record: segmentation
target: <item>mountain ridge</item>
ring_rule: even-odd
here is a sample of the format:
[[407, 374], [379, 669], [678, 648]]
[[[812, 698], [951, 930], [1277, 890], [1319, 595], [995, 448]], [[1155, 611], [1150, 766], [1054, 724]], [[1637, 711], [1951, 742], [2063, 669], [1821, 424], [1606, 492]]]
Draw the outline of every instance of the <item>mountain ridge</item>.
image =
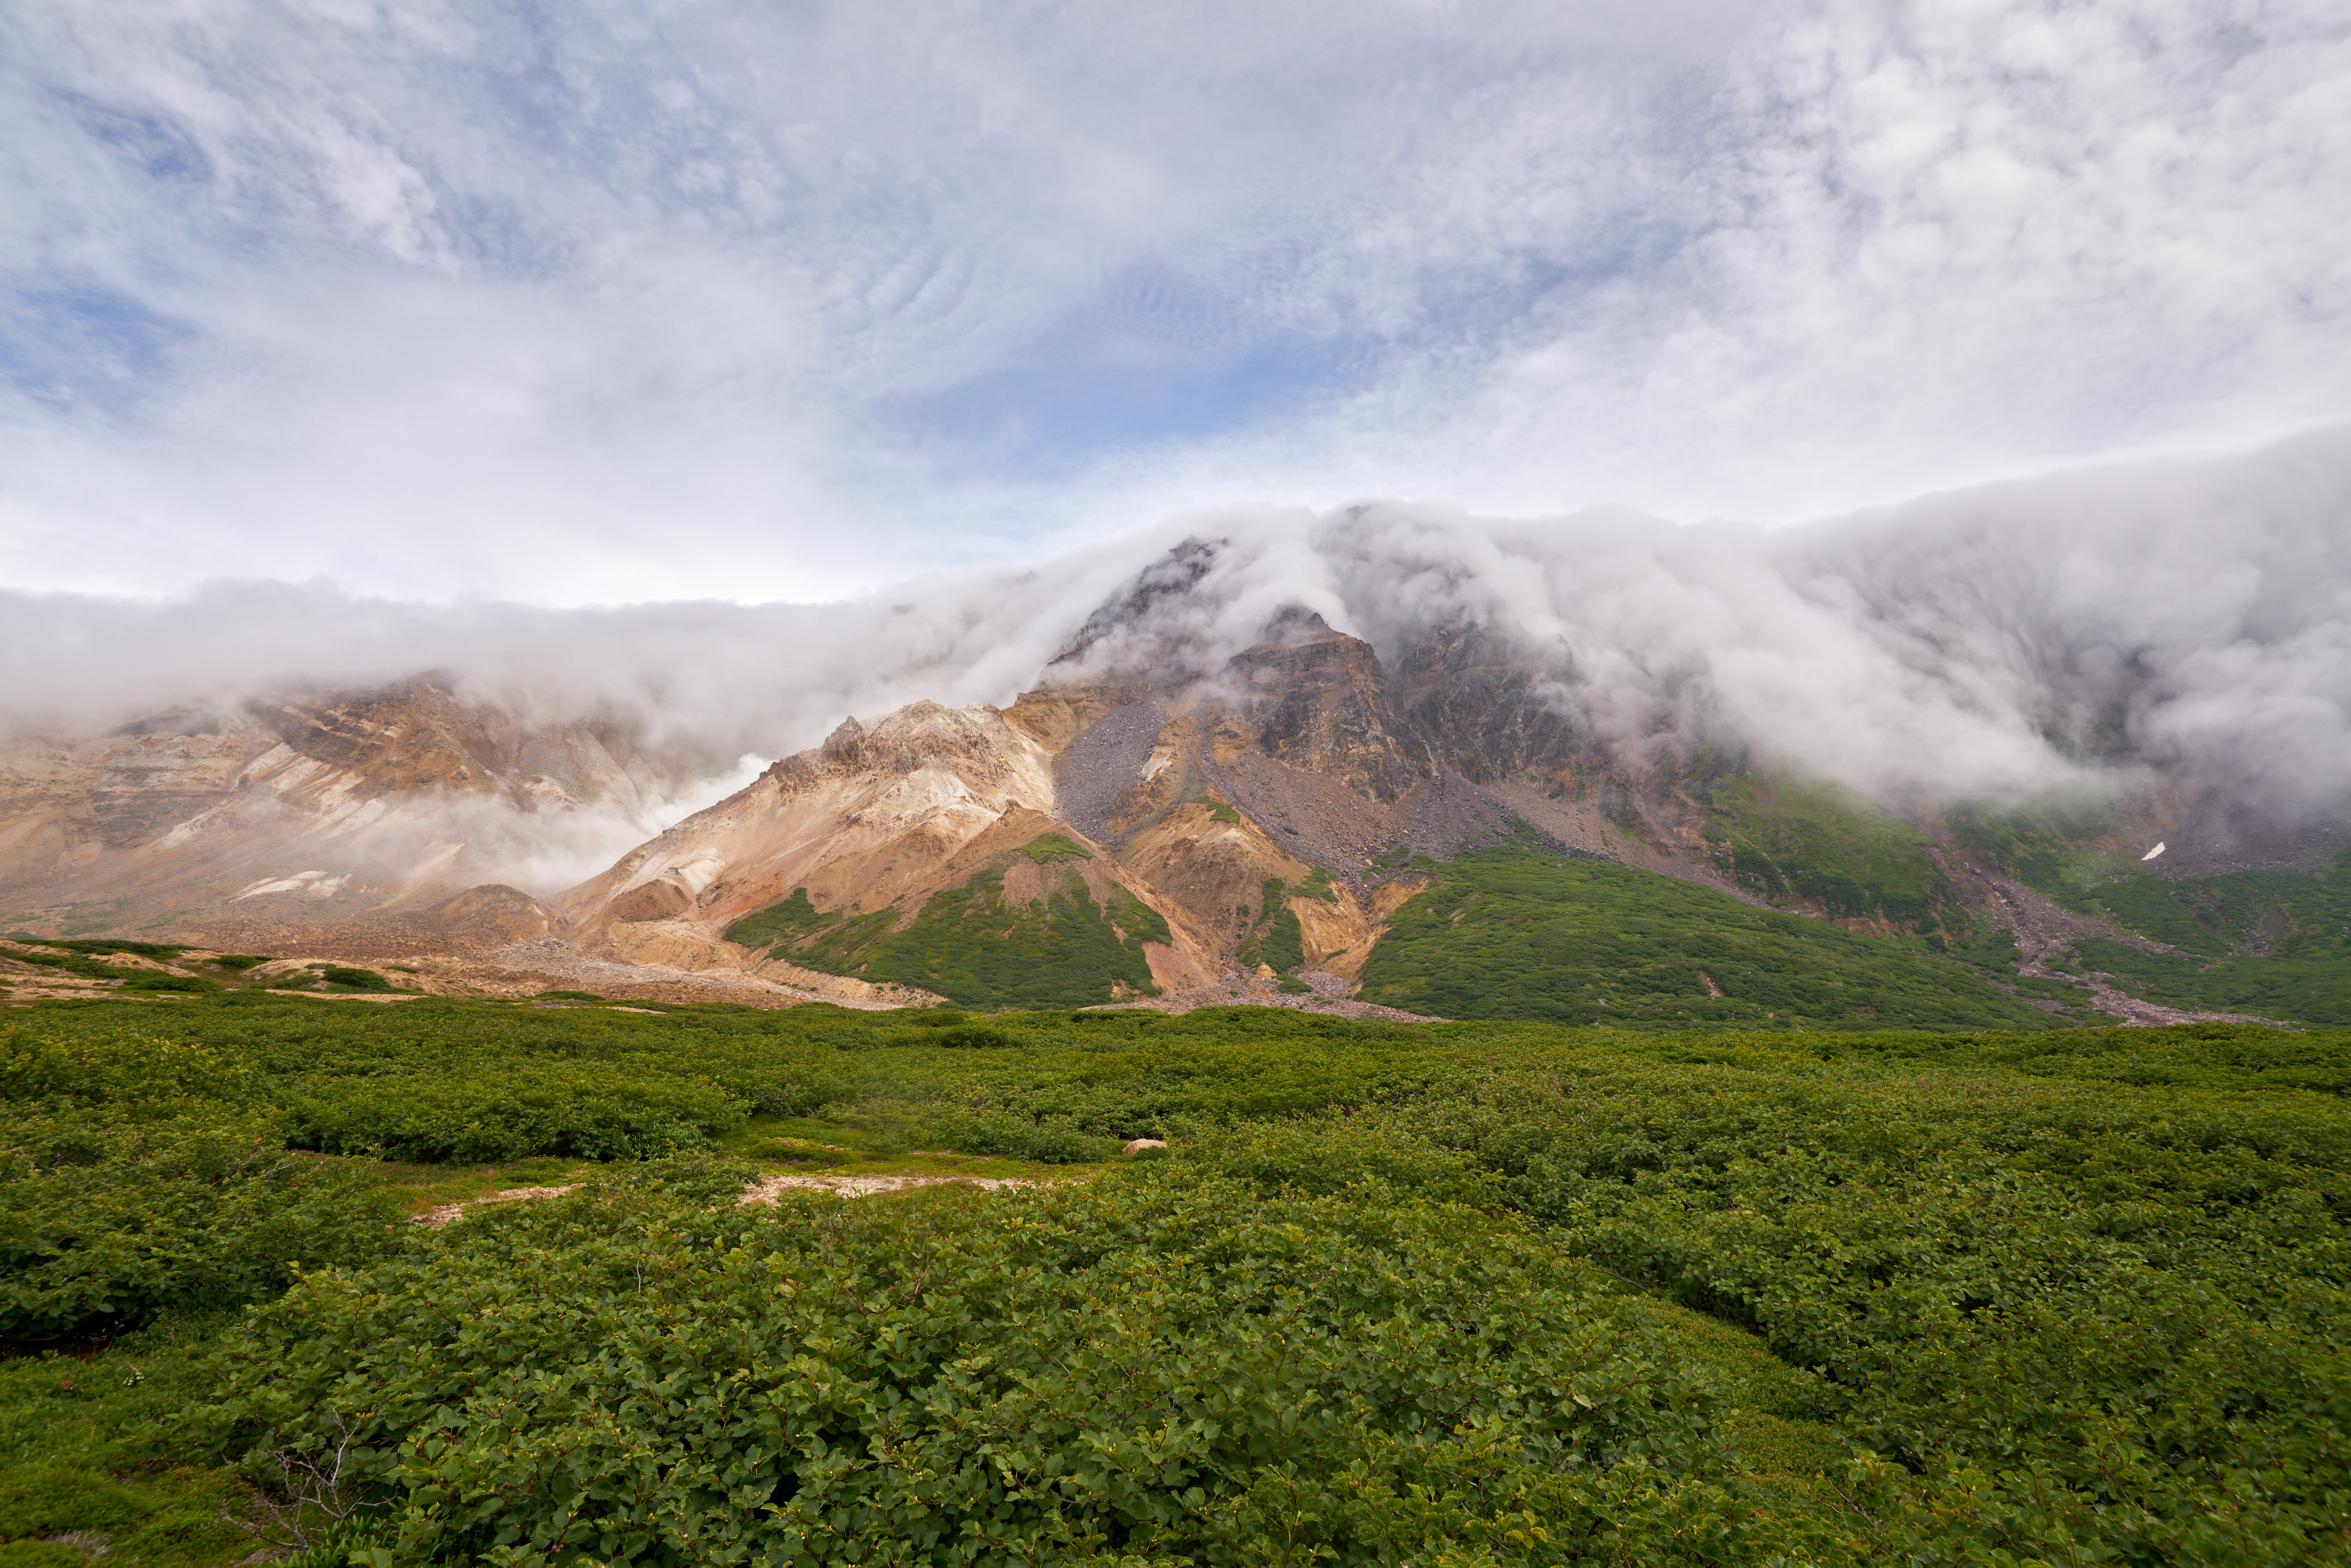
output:
[[[2066, 641], [2016, 651], [2014, 691], [1985, 688], [1996, 662], [1926, 667], [1968, 585], [1936, 598], [1865, 550], [1868, 638], [1925, 682], [1904, 722], [1949, 711], [1950, 734], [1866, 791], [1754, 722], [1754, 693], [1816, 672], [1756, 655], [1740, 670], [1481, 614], [1429, 532], [1397, 545], [1395, 510], [1364, 505], [1328, 520], [1388, 541], [1395, 575], [1372, 600], [1385, 645], [1331, 624], [1332, 583], [1272, 592], [1252, 542], [1196, 535], [1104, 591], [1009, 703], [904, 701], [776, 761], [732, 793], [672, 822], [713, 747], [663, 749], [663, 718], [528, 717], [438, 675], [329, 692], [251, 694], [170, 709], [97, 734], [25, 732], [0, 747], [0, 922], [43, 935], [168, 933], [223, 947], [416, 957], [468, 984], [572, 968], [604, 983], [733, 986], [748, 999], [1178, 1006], [1227, 998], [1348, 1006], [1375, 953], [1399, 1005], [1398, 910], [1454, 898], [1459, 933], [1414, 924], [1417, 974], [1479, 973], [1486, 989], [1589, 1012], [1626, 986], [1602, 976], [1572, 995], [1526, 969], [1583, 973], [1581, 952], [1498, 943], [1498, 914], [1588, 946], [1599, 929], [1552, 906], [1580, 900], [1649, 926], [1661, 951], [1706, 952], [1705, 932], [1772, 931], [1780, 961], [1813, 976], [1800, 1018], [1921, 1014], [1953, 965], [1990, 990], [1950, 1003], [1953, 1022], [2013, 1019], [2018, 998], [2047, 1019], [2219, 1015], [2250, 995], [2274, 1014], [2315, 1017], [2332, 1007], [2334, 850], [2345, 837], [2315, 774], [2288, 790], [2238, 787], [2261, 753], [2225, 760], [2183, 748], [2156, 664]], [[2052, 782], [2003, 798], [1933, 786], [1918, 767], [2017, 702], [2042, 713]], [[1656, 973], [1646, 1017], [1732, 1005], [1709, 959]], [[2012, 604], [1984, 619], [1985, 647], [2016, 645], [2030, 628]], [[1327, 531], [1316, 545], [1335, 572], [1381, 558]], [[1947, 528], [1941, 562], [1969, 560], [1980, 543]], [[1863, 952], [1762, 911], [1883, 944]], [[1652, 884], [1574, 867], [1605, 863], [1657, 877]], [[1837, 984], [1885, 995], [1837, 1007]], [[1821, 533], [1804, 560], [1836, 556]]]

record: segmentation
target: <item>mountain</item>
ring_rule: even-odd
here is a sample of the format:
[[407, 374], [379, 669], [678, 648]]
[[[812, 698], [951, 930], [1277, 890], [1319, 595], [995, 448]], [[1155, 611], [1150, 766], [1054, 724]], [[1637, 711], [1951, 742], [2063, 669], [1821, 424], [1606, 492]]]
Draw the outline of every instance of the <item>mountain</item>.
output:
[[[252, 606], [227, 591], [160, 612], [16, 602], [13, 646], [81, 649], [1, 696], [0, 925], [29, 935], [181, 940], [316, 961], [401, 961], [424, 985], [787, 1002], [1187, 1006], [1217, 1000], [1603, 1023], [1984, 1027], [2237, 1015], [2351, 1023], [2351, 427], [2241, 456], [1992, 485], [1794, 529], [1685, 528], [1614, 510], [1520, 523], [1391, 503], [1214, 516], [1149, 559], [1108, 545], [1034, 566], [925, 577], [895, 600], [838, 606], [675, 606], [498, 616], [372, 608], [465, 672], [287, 692], [230, 632]], [[145, 717], [97, 732], [26, 714], [133, 711], [126, 689], [152, 693]], [[185, 671], [152, 667], [205, 629]]]
[[[742, 793], [684, 820], [555, 901], [579, 948], [606, 961], [745, 972], [838, 999], [1059, 1007], [1139, 1000], [1344, 996], [1421, 1015], [1550, 1017], [1584, 1023], [2042, 1027], [2105, 1017], [2186, 1015], [2051, 967], [2002, 927], [2032, 929], [2011, 910], [2036, 872], [1987, 845], [1984, 814], [1909, 818], [1835, 785], [1760, 769], [1732, 753], [1653, 748], [1636, 763], [1537, 694], [1543, 672], [1505, 640], [1464, 628], [1405, 651], [1392, 672], [1371, 646], [1295, 607], [1272, 617], [1260, 639], [1207, 669], [1154, 655], [1081, 667], [1119, 625], [1098, 615], [1040, 686], [1006, 709], [914, 704], [777, 763]], [[2164, 813], [2146, 803], [2074, 825], [2069, 852], [2118, 872], [2118, 835], [2160, 830]], [[2087, 911], [2074, 918], [2138, 953], [2163, 944]]]
[[0, 747], [0, 921], [55, 932], [175, 933], [229, 947], [296, 944], [319, 938], [484, 945], [559, 931], [560, 920], [536, 898], [510, 888], [479, 887], [486, 877], [575, 842], [648, 833], [647, 809], [678, 784], [674, 769], [608, 727], [584, 723], [541, 725], [457, 695], [444, 680], [422, 677], [364, 691], [252, 697], [152, 715], [99, 735], [33, 732]]
[[571, 826], [635, 824], [680, 781], [611, 727], [530, 724], [425, 677], [360, 693], [261, 699], [155, 716], [96, 738], [20, 738], [0, 774], [0, 891], [14, 926], [57, 933], [167, 934], [215, 948], [294, 952], [528, 955], [544, 979], [590, 966], [609, 988], [687, 976], [764, 996], [997, 1007], [1252, 1000], [1424, 1016], [1541, 1017], [1591, 1024], [2032, 1028], [2112, 1016], [2350, 1019], [2351, 860], [2165, 877], [2137, 859], [2138, 843], [2174, 830], [2193, 810], [2152, 792], [2074, 807], [1908, 812], [1677, 733], [1629, 749], [1582, 719], [1525, 647], [1479, 628], [1447, 628], [1395, 659], [1295, 606], [1273, 614], [1256, 640], [1213, 663], [1144, 638], [1113, 604], [1008, 709], [914, 702], [772, 764], [747, 787], [643, 840], [602, 872], [544, 899], [483, 877]]

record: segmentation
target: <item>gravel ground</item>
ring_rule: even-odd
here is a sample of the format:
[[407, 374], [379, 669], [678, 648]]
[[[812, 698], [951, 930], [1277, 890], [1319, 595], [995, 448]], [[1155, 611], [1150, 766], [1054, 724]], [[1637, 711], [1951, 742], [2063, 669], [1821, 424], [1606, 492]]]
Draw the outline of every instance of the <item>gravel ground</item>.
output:
[[887, 1004], [821, 995], [737, 971], [697, 972], [619, 962], [581, 955], [566, 938], [544, 938], [511, 945], [471, 960], [434, 968], [434, 974], [457, 980], [489, 981], [508, 994], [527, 994], [542, 990], [580, 990], [609, 998], [680, 1002], [725, 1002], [764, 1007], [783, 1007], [804, 1002], [825, 1002], [850, 1008], [880, 1010]]
[[1111, 836], [1110, 816], [1121, 794], [1141, 781], [1141, 775], [1167, 718], [1155, 701], [1144, 701], [1113, 711], [1079, 735], [1054, 759], [1057, 816], [1097, 843], [1106, 843]]
[[[1274, 759], [1252, 752], [1221, 768], [1204, 756], [1200, 766], [1217, 786], [1301, 859], [1327, 867], [1361, 893], [1367, 884], [1365, 863], [1402, 843], [1414, 854], [1443, 860], [1510, 836], [1514, 811], [1509, 804], [1448, 769], [1422, 779], [1395, 804], [1365, 799], [1333, 778], [1290, 768]], [[1580, 857], [1604, 858], [1552, 837], [1539, 827], [1535, 829], [1555, 853]]]

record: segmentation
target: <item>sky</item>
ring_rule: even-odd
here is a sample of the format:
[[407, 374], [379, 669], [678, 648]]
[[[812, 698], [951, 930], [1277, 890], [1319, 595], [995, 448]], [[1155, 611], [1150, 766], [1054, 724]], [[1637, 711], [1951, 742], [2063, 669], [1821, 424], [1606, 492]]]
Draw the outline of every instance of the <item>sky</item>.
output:
[[1036, 561], [1231, 504], [1322, 510], [1373, 496], [1540, 520], [1607, 502], [1664, 518], [1783, 523], [2095, 462], [2235, 452], [2351, 417], [2351, 14], [2335, 0], [1917, 0], [1076, 5], [865, 0], [851, 5], [18, 0], [0, 15], [0, 588], [158, 599], [222, 578], [313, 583], [394, 601], [837, 601], [926, 573]]

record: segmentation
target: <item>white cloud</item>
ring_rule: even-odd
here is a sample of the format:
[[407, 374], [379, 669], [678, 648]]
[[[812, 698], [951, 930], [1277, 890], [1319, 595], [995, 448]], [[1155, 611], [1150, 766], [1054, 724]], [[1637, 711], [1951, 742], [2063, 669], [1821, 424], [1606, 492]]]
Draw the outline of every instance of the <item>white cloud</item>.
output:
[[[716, 781], [817, 742], [848, 713], [870, 720], [914, 699], [1004, 703], [1039, 678], [1097, 606], [1116, 601], [1187, 535], [1211, 542], [1197, 580], [1118, 635], [1211, 671], [1287, 606], [1306, 605], [1393, 658], [1441, 627], [1475, 623], [1513, 635], [1597, 734], [1637, 751], [1656, 734], [1709, 732], [1891, 799], [1941, 800], [2115, 776], [2162, 778], [2291, 825], [2351, 811], [2351, 425], [2233, 459], [2125, 466], [1963, 491], [1803, 527], [1682, 526], [1617, 508], [1517, 522], [1395, 501], [1322, 512], [1262, 506], [1216, 508], [1034, 565], [929, 574], [873, 597], [828, 606], [686, 603], [585, 610], [402, 604], [282, 585], [223, 584], [168, 604], [0, 594], [0, 725], [98, 725], [291, 683], [330, 686], [444, 670], [470, 692], [539, 720], [611, 722], [686, 774]], [[1106, 660], [1138, 645], [1112, 639], [1097, 651]]]
[[152, 594], [221, 570], [411, 597], [823, 598], [901, 576], [910, 565], [1015, 559], [1185, 509], [1254, 495], [1320, 504], [1380, 492], [1449, 496], [1483, 511], [1543, 512], [1613, 495], [1666, 512], [1784, 517], [2095, 452], [2235, 444], [2345, 411], [2351, 43], [2317, 0], [1960, 4], [1454, 5], [1160, 7], [904, 4], [557, 7], [49, 4], [0, 20], [0, 296], [15, 312], [0, 369], [0, 579], [30, 587]]

